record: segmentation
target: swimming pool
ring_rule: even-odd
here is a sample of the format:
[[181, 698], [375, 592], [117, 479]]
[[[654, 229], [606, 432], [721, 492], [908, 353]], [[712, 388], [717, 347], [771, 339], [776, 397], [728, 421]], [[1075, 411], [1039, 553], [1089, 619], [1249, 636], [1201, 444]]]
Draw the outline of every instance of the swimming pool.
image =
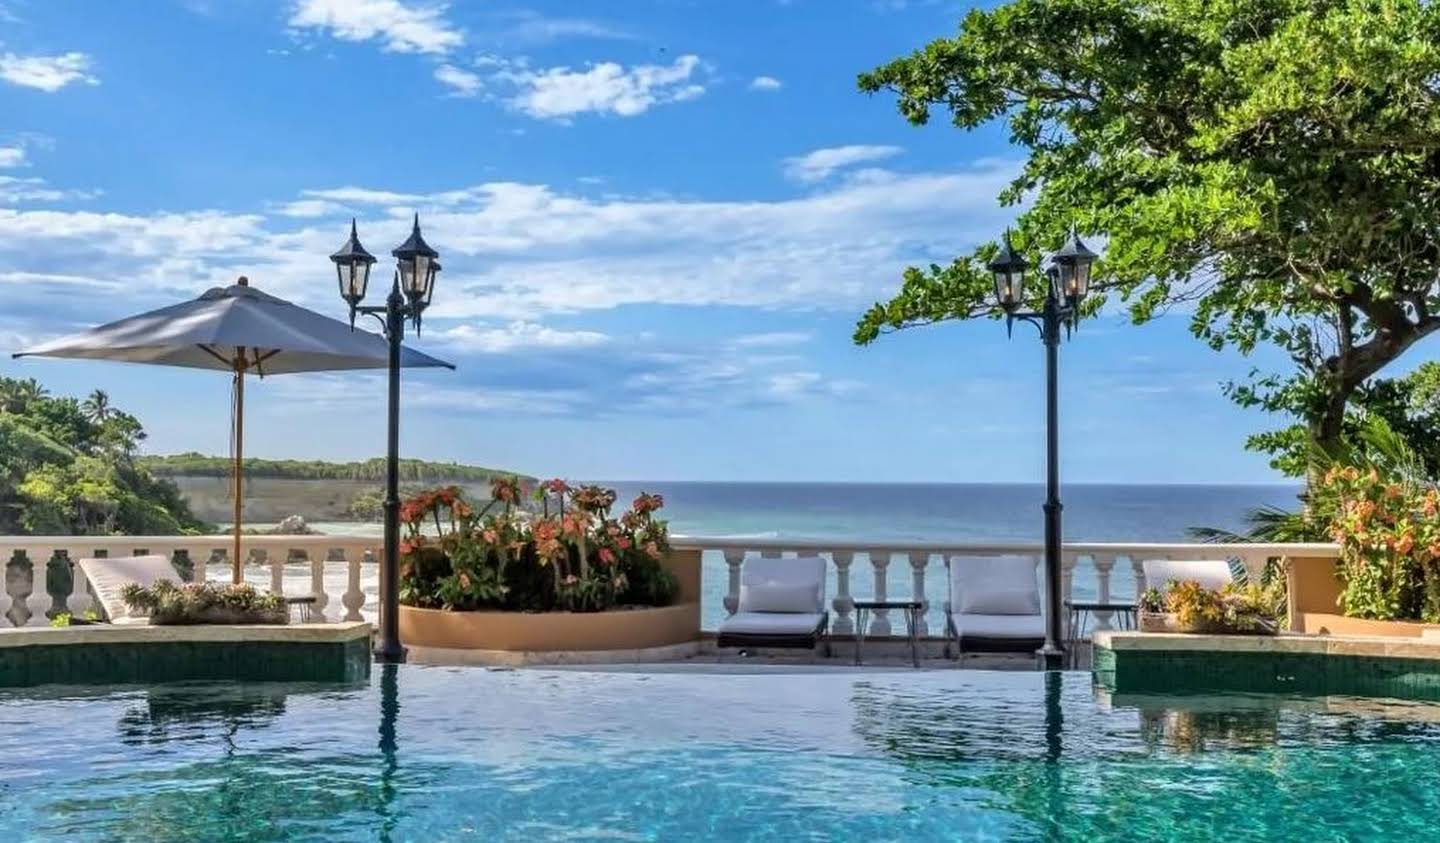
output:
[[699, 840], [1284, 840], [1433, 839], [1440, 808], [1440, 706], [1397, 702], [1240, 696], [1106, 699], [1079, 673], [935, 672], [661, 673], [405, 668], [379, 669], [358, 687], [204, 684], [138, 688], [32, 690], [0, 694], [0, 839], [177, 841], [547, 839]]

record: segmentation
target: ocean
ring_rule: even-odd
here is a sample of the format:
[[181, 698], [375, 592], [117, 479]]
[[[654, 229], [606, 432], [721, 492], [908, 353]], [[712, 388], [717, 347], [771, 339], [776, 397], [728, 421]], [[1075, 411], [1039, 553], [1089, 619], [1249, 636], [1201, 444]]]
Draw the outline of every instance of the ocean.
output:
[[[669, 519], [673, 536], [897, 542], [1040, 542], [1043, 538], [1043, 486], [1036, 484], [923, 484], [751, 483], [670, 481], [597, 481], [618, 491], [617, 509], [643, 491], [664, 495], [663, 517]], [[1218, 485], [1159, 485], [1069, 484], [1062, 488], [1064, 537], [1071, 542], [1188, 542], [1191, 527], [1215, 527], [1237, 531], [1244, 528], [1246, 512], [1261, 506], [1296, 508], [1298, 484]], [[725, 616], [723, 602], [728, 570], [721, 555], [711, 552], [703, 560], [702, 626], [713, 630]], [[933, 607], [928, 620], [931, 631], [941, 629], [940, 606], [944, 599], [944, 569], [932, 561], [926, 590]], [[897, 562], [888, 568], [887, 589], [891, 597], [911, 594], [911, 570]], [[380, 535], [380, 524], [329, 522], [312, 525], [331, 534]], [[869, 566], [859, 561], [852, 570], [852, 593], [857, 597], [873, 595], [873, 578]], [[1135, 582], [1126, 566], [1117, 566], [1112, 577], [1112, 595], [1129, 597]], [[1074, 589], [1078, 598], [1095, 596], [1094, 572], [1083, 566], [1075, 572]], [[373, 591], [374, 581], [366, 581], [366, 591]]]

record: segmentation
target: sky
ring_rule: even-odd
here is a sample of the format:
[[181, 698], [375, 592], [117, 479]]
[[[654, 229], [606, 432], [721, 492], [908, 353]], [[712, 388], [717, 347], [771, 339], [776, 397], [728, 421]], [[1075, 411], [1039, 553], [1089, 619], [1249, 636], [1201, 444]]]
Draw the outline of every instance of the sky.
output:
[[[457, 363], [457, 371], [405, 372], [402, 448], [406, 456], [503, 466], [537, 475], [616, 479], [1021, 482], [1044, 478], [1044, 353], [1031, 328], [984, 320], [900, 332], [860, 349], [850, 339], [857, 315], [896, 288], [904, 266], [947, 260], [1002, 231], [1017, 212], [994, 199], [1022, 160], [1000, 126], [964, 133], [939, 120], [919, 129], [899, 118], [892, 98], [858, 93], [855, 75], [955, 31], [964, 6], [923, 0], [643, 0], [567, 2], [372, 0], [0, 0], [0, 375], [39, 378], [53, 393], [82, 395], [99, 386], [147, 426], [149, 452], [227, 452], [228, 377], [215, 373], [78, 361], [10, 360], [7, 352], [250, 277], [254, 287], [344, 319], [329, 254], [342, 244], [353, 216], [365, 247], [382, 258], [407, 235], [414, 212], [444, 265], [416, 347]], [[1283, 360], [1213, 352], [1191, 337], [1184, 313], [1138, 327], [1112, 313], [1085, 324], [1061, 350], [1062, 473], [1079, 482], [1268, 482], [1280, 479], [1243, 441], [1271, 421], [1228, 404], [1219, 384]], [[247, 453], [272, 458], [364, 458], [384, 452], [384, 387], [381, 374], [277, 376], [247, 389]], [[376, 266], [371, 295], [390, 274], [388, 257]]]

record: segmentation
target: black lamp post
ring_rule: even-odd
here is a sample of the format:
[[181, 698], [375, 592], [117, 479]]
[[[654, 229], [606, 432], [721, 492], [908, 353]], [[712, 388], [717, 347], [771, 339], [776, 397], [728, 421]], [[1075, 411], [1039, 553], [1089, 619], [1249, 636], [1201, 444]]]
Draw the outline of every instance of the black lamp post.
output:
[[386, 480], [384, 504], [384, 544], [380, 587], [381, 609], [381, 637], [374, 656], [382, 663], [397, 663], [405, 661], [405, 651], [399, 639], [398, 624], [399, 496], [398, 482], [400, 356], [405, 324], [408, 318], [418, 333], [422, 315], [433, 295], [435, 278], [440, 269], [437, 252], [426, 243], [421, 235], [417, 213], [410, 237], [392, 252], [398, 263], [392, 286], [383, 306], [363, 306], [371, 267], [377, 260], [359, 243], [354, 220], [348, 241], [330, 258], [336, 265], [341, 297], [349, 304], [352, 328], [356, 314], [373, 315], [381, 322], [388, 345], [388, 414]]
[[1045, 528], [1046, 627], [1044, 644], [1037, 654], [1041, 667], [1047, 670], [1062, 669], [1065, 655], [1060, 627], [1061, 607], [1061, 504], [1059, 496], [1058, 427], [1058, 350], [1062, 326], [1067, 336], [1078, 320], [1081, 302], [1088, 291], [1091, 267], [1097, 255], [1084, 245], [1074, 233], [1051, 260], [1052, 265], [1047, 271], [1048, 286], [1041, 311], [1021, 311], [1027, 262], [1013, 250], [1007, 234], [1000, 251], [988, 266], [993, 275], [998, 303], [1005, 310], [1008, 333], [1016, 320], [1029, 322], [1039, 329], [1046, 351], [1047, 379], [1047, 496], [1044, 504]]

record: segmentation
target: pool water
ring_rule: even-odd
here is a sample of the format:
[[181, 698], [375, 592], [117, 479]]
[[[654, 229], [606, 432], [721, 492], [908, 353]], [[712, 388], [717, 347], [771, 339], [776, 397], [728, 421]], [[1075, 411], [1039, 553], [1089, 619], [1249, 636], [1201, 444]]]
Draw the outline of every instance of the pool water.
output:
[[0, 839], [85, 841], [800, 840], [1434, 840], [1440, 803], [1440, 708], [1405, 702], [1240, 696], [1105, 698], [1085, 675], [993, 672], [615, 672], [404, 668], [380, 669], [359, 687], [199, 684], [144, 688], [46, 689], [0, 694]]

